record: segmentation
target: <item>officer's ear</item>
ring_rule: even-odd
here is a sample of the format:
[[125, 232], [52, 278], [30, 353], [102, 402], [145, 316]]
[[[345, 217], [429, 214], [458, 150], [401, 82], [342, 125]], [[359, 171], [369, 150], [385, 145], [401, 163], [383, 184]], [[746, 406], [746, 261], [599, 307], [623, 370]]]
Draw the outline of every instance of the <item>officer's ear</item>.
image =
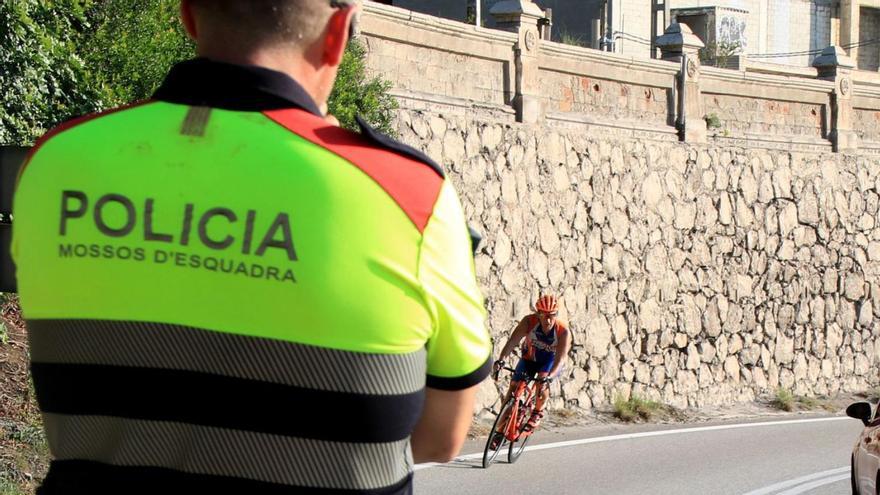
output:
[[328, 23], [326, 34], [324, 41], [324, 63], [334, 67], [340, 65], [344, 54], [345, 48], [349, 40], [352, 26], [359, 8], [357, 4], [352, 3], [348, 5], [342, 4], [335, 10]]
[[192, 3], [190, 0], [181, 0], [180, 7], [180, 13], [181, 21], [187, 33], [192, 40], [197, 40], [198, 36]]

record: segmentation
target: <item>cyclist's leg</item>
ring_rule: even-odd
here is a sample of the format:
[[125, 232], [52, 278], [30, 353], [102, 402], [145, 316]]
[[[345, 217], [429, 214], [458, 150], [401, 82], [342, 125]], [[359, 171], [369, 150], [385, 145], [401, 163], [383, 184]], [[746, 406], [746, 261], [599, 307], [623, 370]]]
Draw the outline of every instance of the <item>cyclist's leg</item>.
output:
[[[537, 384], [537, 394], [535, 407], [526, 425], [526, 429], [531, 431], [537, 428], [544, 416], [544, 408], [549, 397], [549, 383], [540, 381]], [[537, 379], [541, 380], [547, 378], [553, 361], [543, 365], [537, 373]]]
[[[502, 408], [507, 402], [521, 382], [530, 376], [526, 360], [521, 359], [517, 365], [511, 380], [511, 382], [502, 402]], [[506, 424], [505, 418], [502, 418], [502, 420], [498, 422], [500, 429]]]

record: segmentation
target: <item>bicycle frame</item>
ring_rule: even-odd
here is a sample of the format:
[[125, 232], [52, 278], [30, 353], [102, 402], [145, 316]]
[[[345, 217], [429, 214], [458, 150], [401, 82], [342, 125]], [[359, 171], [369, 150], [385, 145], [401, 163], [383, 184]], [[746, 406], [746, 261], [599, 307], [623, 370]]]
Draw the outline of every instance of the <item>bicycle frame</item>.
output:
[[[522, 428], [524, 424], [528, 419], [526, 416], [531, 413], [532, 403], [537, 397], [537, 387], [538, 381], [534, 378], [529, 377], [525, 380], [520, 381], [510, 399], [514, 401], [509, 417], [506, 420], [506, 424], [503, 430], [503, 434], [508, 441], [515, 442], [519, 439], [529, 436], [532, 432], [523, 432]], [[516, 370], [506, 367], [503, 368], [513, 372]]]
[[[537, 401], [538, 383], [546, 380], [527, 376], [526, 379], [519, 381], [508, 399], [503, 402], [493, 424], [484, 449], [483, 458], [483, 468], [488, 468], [505, 445], [509, 445], [508, 452], [508, 463], [515, 463], [523, 451], [532, 431], [524, 431], [526, 424], [532, 413]], [[513, 372], [517, 370], [504, 366], [494, 371], [493, 378], [497, 381], [499, 372], [503, 369]], [[503, 439], [499, 438], [495, 435], [500, 435]]]

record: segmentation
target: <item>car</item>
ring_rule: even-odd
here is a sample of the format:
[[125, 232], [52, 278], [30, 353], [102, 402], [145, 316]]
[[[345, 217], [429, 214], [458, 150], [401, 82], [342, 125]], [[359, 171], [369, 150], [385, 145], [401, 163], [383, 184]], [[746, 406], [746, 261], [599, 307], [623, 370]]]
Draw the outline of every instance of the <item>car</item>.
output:
[[851, 478], [852, 494], [857, 495], [875, 495], [879, 493], [880, 482], [880, 417], [877, 405], [866, 402], [858, 402], [850, 405], [845, 411], [848, 416], [861, 420], [865, 427], [861, 433], [853, 449], [851, 460]]

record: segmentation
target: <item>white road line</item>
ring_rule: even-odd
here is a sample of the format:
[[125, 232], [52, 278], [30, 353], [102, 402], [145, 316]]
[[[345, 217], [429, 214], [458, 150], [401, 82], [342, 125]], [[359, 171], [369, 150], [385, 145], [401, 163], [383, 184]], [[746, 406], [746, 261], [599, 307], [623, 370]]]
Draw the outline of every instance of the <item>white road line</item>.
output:
[[[743, 495], [766, 495], [807, 482], [821, 478], [832, 477], [846, 473], [842, 476], [848, 477], [850, 468], [849, 466], [839, 468], [815, 473], [777, 483], [748, 492]], [[795, 493], [803, 493], [801, 492], [792, 492]]]
[[789, 490], [782, 492], [776, 495], [796, 495], [805, 493], [819, 487], [830, 484], [849, 479], [849, 473], [841, 475], [834, 476], [803, 484]]
[[[526, 447], [524, 451], [533, 451], [615, 441], [633, 439], [680, 434], [694, 433], [756, 427], [790, 425], [835, 421], [852, 420], [848, 417], [830, 417], [828, 418], [817, 418], [798, 420], [772, 421], [765, 422], [722, 425], [645, 432], [598, 437], [536, 445]], [[481, 459], [483, 454], [479, 452], [458, 457], [451, 462], [459, 462], [474, 459]], [[437, 463], [426, 463], [414, 465], [414, 472], [443, 464]]]

